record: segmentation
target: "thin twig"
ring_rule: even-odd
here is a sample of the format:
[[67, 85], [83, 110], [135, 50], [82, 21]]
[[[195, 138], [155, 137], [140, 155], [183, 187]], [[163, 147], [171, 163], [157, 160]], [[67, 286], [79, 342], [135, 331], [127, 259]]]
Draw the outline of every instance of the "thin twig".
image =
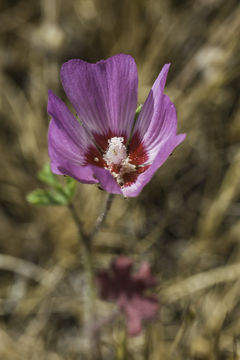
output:
[[160, 291], [161, 297], [163, 299], [166, 301], [171, 302], [177, 301], [184, 297], [189, 296], [199, 291], [204, 290], [214, 285], [219, 284], [225, 282], [235, 281], [239, 279], [240, 273], [240, 263], [236, 263], [231, 265], [220, 267], [219, 268], [196, 274], [178, 282], [165, 288]]
[[32, 263], [22, 259], [8, 255], [2, 254], [0, 254], [0, 269], [4, 269], [5, 270], [14, 272], [23, 276], [31, 278], [45, 286], [45, 279], [49, 274], [49, 272], [38, 266]]

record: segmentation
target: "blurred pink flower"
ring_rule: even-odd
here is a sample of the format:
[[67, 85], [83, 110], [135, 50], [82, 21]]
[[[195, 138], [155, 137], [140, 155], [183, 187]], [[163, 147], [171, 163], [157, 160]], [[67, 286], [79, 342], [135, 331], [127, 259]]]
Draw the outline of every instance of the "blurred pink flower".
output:
[[142, 331], [142, 321], [147, 320], [155, 319], [158, 309], [158, 299], [154, 296], [145, 296], [144, 293], [147, 289], [156, 285], [156, 280], [151, 273], [149, 265], [147, 262], [143, 263], [138, 272], [132, 275], [131, 272], [133, 265], [133, 260], [127, 257], [118, 257], [112, 264], [110, 269], [101, 271], [97, 275], [97, 282], [99, 286], [101, 299], [116, 302], [120, 310], [125, 314], [126, 318], [128, 333], [131, 337], [137, 335]]

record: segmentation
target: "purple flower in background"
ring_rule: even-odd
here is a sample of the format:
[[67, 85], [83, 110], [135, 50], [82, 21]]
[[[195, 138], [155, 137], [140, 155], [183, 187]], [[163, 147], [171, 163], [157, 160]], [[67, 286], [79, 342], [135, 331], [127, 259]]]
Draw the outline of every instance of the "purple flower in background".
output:
[[158, 310], [158, 302], [155, 296], [145, 296], [144, 293], [147, 289], [156, 285], [156, 280], [152, 275], [148, 263], [143, 263], [137, 274], [131, 275], [131, 273], [133, 262], [129, 257], [119, 257], [113, 262], [110, 270], [101, 271], [97, 275], [97, 282], [99, 286], [101, 299], [105, 300], [117, 302], [119, 309], [126, 315], [128, 333], [131, 337], [137, 335], [141, 332], [143, 320], [150, 320], [155, 318]]
[[145, 185], [149, 182], [156, 170], [165, 162], [176, 146], [184, 140], [185, 134], [176, 135], [177, 127], [177, 119], [174, 105], [163, 92], [170, 64], [164, 65], [149, 94], [135, 123], [134, 119], [137, 105], [138, 78], [136, 65], [134, 59], [128, 55], [120, 54], [92, 64], [76, 59], [64, 63], [61, 69], [61, 79], [65, 92], [76, 111], [79, 123], [63, 102], [49, 90], [48, 111], [52, 118], [50, 123], [48, 139], [52, 173], [63, 175], [68, 175], [83, 183], [97, 183], [107, 192], [121, 194], [127, 197], [137, 196]]

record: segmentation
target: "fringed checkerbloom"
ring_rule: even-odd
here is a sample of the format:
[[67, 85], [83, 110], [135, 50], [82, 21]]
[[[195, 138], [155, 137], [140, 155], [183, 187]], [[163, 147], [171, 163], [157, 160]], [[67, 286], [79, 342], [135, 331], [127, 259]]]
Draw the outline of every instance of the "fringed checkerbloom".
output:
[[77, 114], [77, 119], [56, 95], [49, 91], [48, 112], [52, 118], [50, 123], [48, 139], [51, 168], [55, 174], [68, 175], [83, 183], [91, 184], [96, 183], [107, 192], [121, 194], [126, 197], [136, 197], [150, 180], [158, 168], [165, 162], [176, 146], [184, 140], [185, 134], [176, 135], [177, 127], [177, 120], [175, 108], [168, 96], [163, 93], [168, 71], [170, 64], [165, 65], [156, 80], [136, 121], [135, 114], [137, 103], [138, 79], [136, 64], [130, 55], [119, 54], [108, 59], [91, 64], [78, 59], [71, 60], [62, 65], [61, 78], [64, 89]]

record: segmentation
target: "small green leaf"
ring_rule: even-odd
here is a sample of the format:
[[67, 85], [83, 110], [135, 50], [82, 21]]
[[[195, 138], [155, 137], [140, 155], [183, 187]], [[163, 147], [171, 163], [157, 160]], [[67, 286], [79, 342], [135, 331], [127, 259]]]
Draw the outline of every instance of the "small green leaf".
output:
[[64, 188], [65, 192], [67, 195], [70, 201], [71, 199], [72, 201], [72, 199], [75, 194], [76, 189], [77, 185], [77, 184], [76, 180], [70, 177], [65, 177], [65, 180], [66, 184]]
[[33, 191], [27, 195], [27, 199], [31, 204], [38, 205], [65, 205], [69, 204], [72, 200], [76, 190], [77, 182], [73, 178], [66, 176], [65, 179], [65, 183], [61, 183], [58, 177], [51, 172], [50, 165], [46, 164], [43, 168], [38, 174], [38, 178], [43, 182], [49, 185], [50, 189], [37, 189]]
[[38, 174], [38, 178], [43, 182], [51, 186], [57, 186], [59, 184], [59, 180], [56, 175], [55, 175], [51, 172], [50, 165], [49, 163], [48, 163], [44, 165], [42, 169]]
[[64, 205], [68, 204], [69, 200], [63, 193], [57, 190], [49, 190], [37, 189], [27, 195], [27, 199], [31, 204], [38, 205]]

